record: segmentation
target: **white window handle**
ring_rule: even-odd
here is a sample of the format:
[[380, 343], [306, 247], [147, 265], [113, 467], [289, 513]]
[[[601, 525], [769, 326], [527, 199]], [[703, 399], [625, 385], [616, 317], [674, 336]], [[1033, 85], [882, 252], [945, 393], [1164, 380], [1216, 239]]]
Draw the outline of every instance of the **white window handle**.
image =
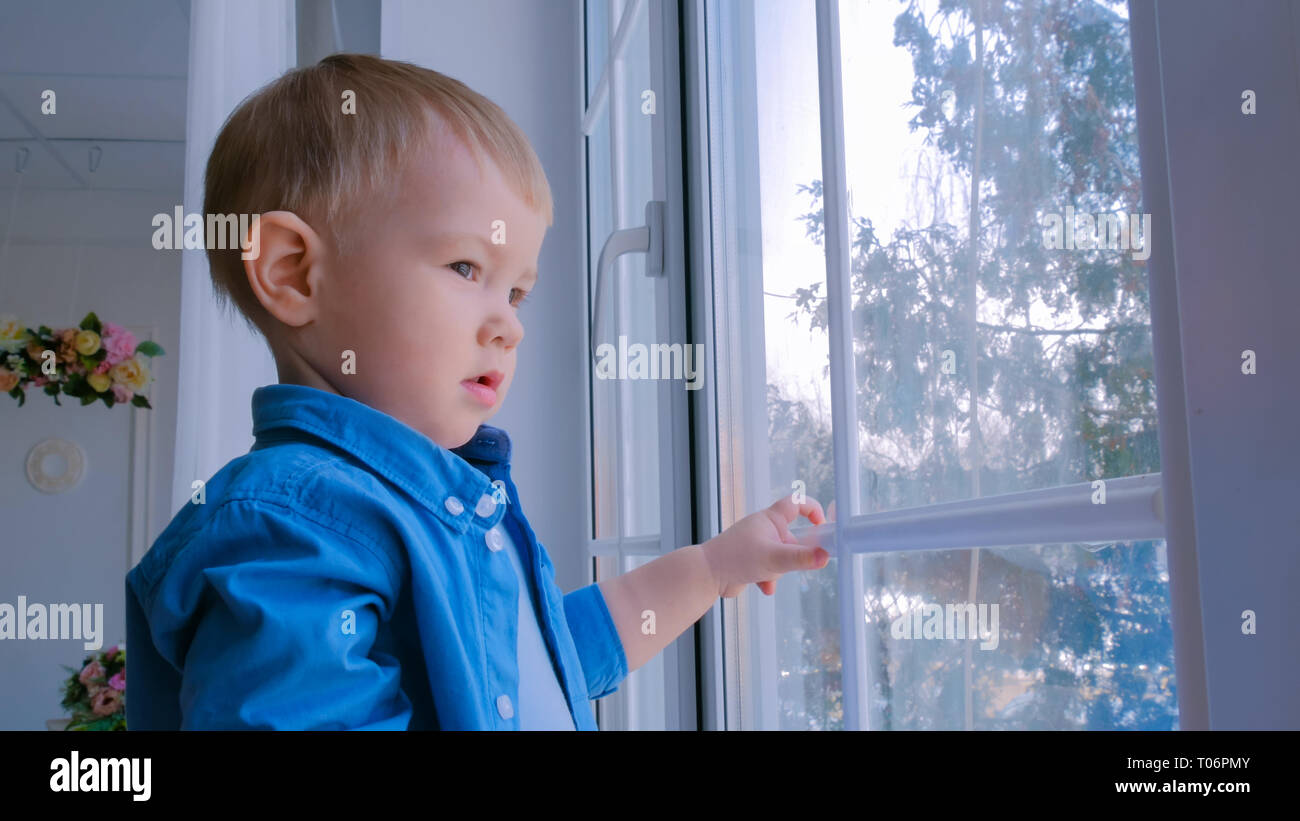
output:
[[621, 255], [631, 252], [643, 252], [647, 254], [646, 275], [650, 277], [663, 277], [664, 237], [664, 202], [652, 200], [645, 204], [645, 226], [616, 231], [609, 236], [599, 255], [596, 274], [595, 296], [590, 345], [593, 356], [596, 349], [600, 323], [602, 285], [609, 277], [614, 261]]

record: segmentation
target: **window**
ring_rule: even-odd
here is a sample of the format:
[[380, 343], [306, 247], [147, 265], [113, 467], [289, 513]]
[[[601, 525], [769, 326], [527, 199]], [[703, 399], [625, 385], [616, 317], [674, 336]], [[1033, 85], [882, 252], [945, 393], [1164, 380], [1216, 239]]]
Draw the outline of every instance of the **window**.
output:
[[[770, 729], [1173, 729], [1177, 719], [1146, 273], [1133, 83], [1126, 4], [875, 2], [714, 2], [703, 4], [713, 234], [711, 241], [722, 526], [793, 492], [836, 503], [834, 560], [822, 571], [783, 579], [772, 599], [751, 590], [723, 613], [728, 678], [740, 681], [727, 698], [727, 727]], [[1093, 234], [1082, 214], [1098, 225], [1135, 229]]]
[[[686, 370], [698, 370], [698, 362], [686, 355], [684, 264], [682, 260], [680, 150], [672, 150], [668, 135], [681, 133], [679, 116], [675, 114], [677, 79], [674, 63], [659, 56], [677, 44], [664, 33], [678, 31], [674, 5], [644, 0], [590, 0], [584, 6], [587, 190], [589, 346], [588, 385], [591, 544], [596, 582], [631, 570], [692, 541]], [[598, 702], [598, 722], [605, 729], [694, 729], [696, 700], [693, 634], [688, 633], [640, 669], [632, 671], [619, 691]], [[667, 361], [683, 378], [638, 378], [624, 352], [654, 345], [676, 346], [677, 358]], [[664, 360], [651, 354], [656, 373]]]
[[835, 507], [835, 521], [814, 533], [835, 555], [824, 571], [786, 576], [770, 598], [752, 589], [721, 605], [600, 707], [601, 727], [768, 729], [1175, 729], [1178, 725], [1147, 276], [1150, 228], [1141, 194], [1127, 6], [1114, 0], [1069, 4], [918, 0], [783, 0], [779, 2], [596, 0], [585, 4], [591, 349], [625, 335], [633, 342], [699, 342], [705, 348], [705, 389], [683, 395], [680, 383], [590, 378], [592, 550], [599, 579], [711, 535], [782, 496], [803, 493]]

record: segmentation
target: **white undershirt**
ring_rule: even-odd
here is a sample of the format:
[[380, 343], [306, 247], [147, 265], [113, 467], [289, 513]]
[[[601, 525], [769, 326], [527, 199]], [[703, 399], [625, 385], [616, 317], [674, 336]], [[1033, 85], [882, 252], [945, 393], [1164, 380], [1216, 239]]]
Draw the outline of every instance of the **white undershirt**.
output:
[[518, 713], [521, 730], [576, 730], [574, 722], [539, 626], [537, 618], [532, 587], [527, 578], [514, 541], [509, 534], [508, 528], [503, 525], [497, 528], [504, 538], [504, 545], [519, 581], [517, 647], [517, 660], [519, 672]]

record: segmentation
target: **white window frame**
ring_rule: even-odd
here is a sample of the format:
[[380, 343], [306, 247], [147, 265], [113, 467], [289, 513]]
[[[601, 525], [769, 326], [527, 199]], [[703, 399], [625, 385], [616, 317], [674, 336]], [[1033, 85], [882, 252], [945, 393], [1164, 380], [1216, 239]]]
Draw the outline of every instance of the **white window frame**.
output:
[[[719, 139], [708, 130], [718, 125], [705, 76], [719, 77], [718, 55], [705, 50], [704, 17], [727, 13], [726, 0], [681, 0], [682, 20], [673, 0], [627, 0], [589, 107], [581, 100], [586, 135], [618, 86], [618, 61], [640, 6], [649, 3], [652, 75], [659, 101], [654, 133], [655, 200], [663, 203], [662, 249], [647, 234], [625, 235], [624, 244], [662, 253], [660, 332], [666, 341], [705, 342], [705, 387], [688, 395], [667, 379], [661, 386], [660, 490], [662, 528], [658, 537], [594, 539], [588, 523], [591, 556], [656, 556], [715, 535], [723, 526], [773, 501], [756, 497], [744, 467], [766, 463], [766, 416], [756, 387], [765, 386], [762, 325], [745, 319], [745, 295], [716, 264], [735, 259], [740, 243], [754, 240], [736, 231], [740, 221], [721, 213]], [[864, 643], [860, 555], [868, 553], [1162, 539], [1168, 544], [1175, 641], [1180, 649], [1200, 637], [1199, 609], [1180, 549], [1179, 534], [1193, 534], [1190, 486], [1176, 475], [1150, 474], [1106, 479], [1105, 516], [1092, 503], [1093, 485], [1086, 483], [871, 514], [856, 509], [858, 499], [849, 294], [849, 255], [838, 0], [816, 0], [834, 450], [855, 458], [835, 460], [835, 498], [849, 501], [833, 524], [795, 530], [806, 543], [816, 540], [834, 555], [854, 559], [838, 562], [844, 683], [845, 729], [871, 729], [862, 696], [869, 689], [870, 660], [857, 657]], [[666, 726], [676, 729], [744, 729], [776, 726], [774, 600], [747, 594], [720, 602], [666, 652]], [[1187, 465], [1186, 416], [1177, 388], [1179, 345], [1176, 309], [1164, 304], [1175, 297], [1155, 280], [1167, 275], [1152, 268], [1152, 329], [1156, 354], [1162, 465]], [[1180, 727], [1205, 726], [1203, 660], [1177, 653]], [[1154, 34], [1132, 15], [1135, 74], [1150, 70], [1157, 56]], [[603, 728], [626, 728], [629, 705], [616, 694], [600, 702], [598, 713]], [[1164, 167], [1163, 144], [1144, 148], [1143, 167]], [[611, 154], [616, 171], [624, 165], [616, 129], [611, 121]], [[580, 9], [581, 76], [586, 77], [585, 6]], [[591, 433], [591, 349], [584, 419]], [[1168, 215], [1167, 185], [1150, 208]], [[690, 316], [686, 317], [686, 247], [689, 251]], [[718, 350], [746, 350], [743, 358], [718, 358]], [[698, 713], [694, 646], [699, 642]], [[678, 43], [685, 82], [678, 84]], [[591, 437], [586, 439], [587, 465], [592, 468]], [[584, 304], [593, 305], [584, 281]], [[595, 499], [587, 482], [589, 512]]]
[[[649, 254], [646, 273], [656, 279], [657, 341], [690, 344], [685, 309], [684, 201], [682, 192], [681, 115], [676, 3], [663, 0], [587, 0], [579, 6], [579, 93], [584, 141], [581, 167], [587, 169], [585, 145], [606, 109], [610, 110], [611, 170], [615, 209], [620, 208], [627, 185], [622, 173], [626, 164], [618, 116], [627, 109], [620, 97], [623, 58], [638, 13], [647, 12], [651, 83], [657, 97], [652, 123], [653, 197], [646, 205], [646, 224], [638, 228], [618, 229], [602, 242], [605, 249], [582, 283], [588, 319], [584, 419], [584, 445], [587, 469], [588, 551], [592, 559], [592, 580], [598, 579], [596, 557], [616, 558], [617, 572], [623, 572], [628, 558], [660, 556], [693, 542], [688, 392], [680, 381], [664, 379], [658, 383], [660, 528], [657, 536], [627, 536], [624, 486], [633, 464], [628, 457], [630, 389], [625, 380], [617, 383], [614, 441], [619, 457], [612, 493], [620, 501], [616, 507], [617, 537], [597, 539], [594, 530], [594, 484], [592, 393], [596, 328], [591, 320], [597, 290], [612, 289], [620, 327], [627, 322], [633, 307], [620, 298], [622, 276], [615, 262], [618, 255], [636, 250]], [[664, 649], [664, 729], [694, 729], [698, 728], [694, 631], [688, 631]], [[589, 105], [587, 101], [587, 3], [606, 3], [616, 26]], [[598, 724], [604, 729], [631, 729], [635, 707], [625, 687], [597, 703]], [[586, 219], [583, 220], [583, 249], [591, 248]], [[582, 213], [587, 214], [587, 184], [583, 183]], [[618, 328], [602, 328], [601, 334], [617, 336]], [[614, 222], [623, 223], [627, 215], [618, 214]]]
[[[1199, 606], [1178, 605], [1197, 582], [1174, 555], [1181, 543], [1168, 537], [1192, 533], [1192, 507], [1188, 483], [1159, 473], [1106, 479], [1105, 515], [1092, 502], [1091, 482], [872, 514], [859, 511], [854, 381], [850, 314], [850, 266], [838, 0], [816, 0], [827, 280], [835, 498], [849, 502], [832, 524], [796, 530], [804, 544], [816, 541], [837, 557], [846, 730], [872, 729], [862, 696], [870, 689], [871, 660], [859, 658], [865, 626], [860, 555], [868, 553], [1162, 539], [1168, 543], [1174, 639], [1180, 648], [1200, 637]], [[692, 293], [708, 295], [692, 305], [697, 338], [708, 340], [709, 379], [696, 419], [696, 458], [702, 485], [695, 490], [702, 531], [709, 534], [772, 500], [755, 499], [743, 473], [746, 465], [765, 464], [766, 426], [761, 394], [754, 396], [753, 386], [766, 384], [761, 366], [763, 326], [743, 319], [742, 294], [714, 261], [736, 259], [738, 220], [720, 216], [720, 155], [708, 129], [719, 126], [705, 76], [719, 77], [718, 55], [707, 52], [704, 21], [726, 11], [717, 0], [683, 0], [683, 27], [690, 210], [699, 229], [691, 240]], [[777, 727], [774, 601], [768, 597], [746, 598], [748, 592], [714, 609], [700, 622], [703, 726], [712, 730]], [[1187, 439], [1167, 432], [1187, 429], [1181, 395], [1166, 402], [1166, 387], [1177, 381], [1179, 341], [1176, 306], [1158, 305], [1153, 286], [1152, 341], [1164, 367], [1157, 368], [1162, 465], [1187, 465]], [[1180, 727], [1204, 727], [1204, 660], [1177, 654]], [[1133, 33], [1134, 73], [1156, 60], [1154, 35], [1144, 28]], [[1143, 153], [1144, 167], [1164, 164], [1164, 144]], [[716, 349], [746, 351], [738, 361], [717, 358]], [[759, 698], [748, 697], [751, 669], [757, 669]], [[723, 499], [718, 476], [730, 476], [728, 499]], [[1168, 214], [1167, 187], [1164, 197], [1150, 207]], [[1165, 498], [1176, 518], [1166, 529]], [[721, 451], [719, 425], [726, 425], [726, 449]]]

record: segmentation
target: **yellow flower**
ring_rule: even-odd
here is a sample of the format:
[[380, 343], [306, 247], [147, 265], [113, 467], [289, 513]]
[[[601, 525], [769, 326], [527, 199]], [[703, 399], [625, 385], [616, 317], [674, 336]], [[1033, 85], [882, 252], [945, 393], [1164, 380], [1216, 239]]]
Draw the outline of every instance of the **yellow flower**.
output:
[[15, 340], [23, 339], [25, 335], [25, 329], [24, 325], [11, 315], [0, 316], [0, 341]]
[[139, 392], [150, 383], [150, 373], [148, 367], [132, 356], [111, 369], [112, 380], [117, 383], [125, 385], [134, 392]]
[[109, 389], [112, 383], [112, 378], [107, 374], [95, 373], [91, 372], [85, 379], [89, 384], [97, 393], [101, 393]]
[[83, 355], [88, 356], [95, 354], [101, 348], [101, 339], [99, 335], [92, 330], [81, 330], [77, 332], [75, 339], [75, 346], [78, 352]]

